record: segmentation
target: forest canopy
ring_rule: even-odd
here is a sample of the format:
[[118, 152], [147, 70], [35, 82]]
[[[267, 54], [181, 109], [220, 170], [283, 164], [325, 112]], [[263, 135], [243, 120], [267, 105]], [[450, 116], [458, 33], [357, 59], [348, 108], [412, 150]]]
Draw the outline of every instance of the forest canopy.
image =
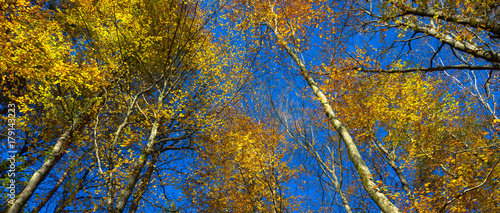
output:
[[500, 4], [495, 0], [295, 0], [219, 0], [213, 1], [191, 0], [0, 0], [0, 87], [1, 137], [0, 181], [3, 187], [0, 212], [286, 212], [500, 212], [499, 102], [500, 38]]

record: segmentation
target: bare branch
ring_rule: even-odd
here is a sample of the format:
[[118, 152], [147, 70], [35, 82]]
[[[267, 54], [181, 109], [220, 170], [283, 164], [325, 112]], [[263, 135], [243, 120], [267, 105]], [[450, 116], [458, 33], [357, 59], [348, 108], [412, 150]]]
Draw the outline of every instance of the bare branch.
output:
[[371, 69], [360, 67], [354, 68], [362, 72], [381, 73], [401, 73], [422, 72], [433, 72], [449, 70], [500, 70], [500, 66], [490, 65], [479, 66], [461, 65], [450, 65], [448, 66], [435, 67], [425, 68], [411, 68], [398, 70], [380, 69]]

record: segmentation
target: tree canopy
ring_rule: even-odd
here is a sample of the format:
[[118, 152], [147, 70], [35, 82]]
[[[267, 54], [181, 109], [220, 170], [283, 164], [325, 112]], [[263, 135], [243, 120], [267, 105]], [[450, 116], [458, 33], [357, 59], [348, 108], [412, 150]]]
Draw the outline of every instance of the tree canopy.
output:
[[0, 180], [4, 187], [0, 208], [1, 212], [311, 212], [500, 212], [500, 160], [498, 138], [500, 127], [498, 95], [500, 62], [500, 3], [492, 0], [362, 0], [285, 0], [273, 1], [251, 0], [206, 1], [192, 0], [96, 0], [92, 1], [76, 0], [0, 0], [0, 97], [2, 156], [0, 163]]

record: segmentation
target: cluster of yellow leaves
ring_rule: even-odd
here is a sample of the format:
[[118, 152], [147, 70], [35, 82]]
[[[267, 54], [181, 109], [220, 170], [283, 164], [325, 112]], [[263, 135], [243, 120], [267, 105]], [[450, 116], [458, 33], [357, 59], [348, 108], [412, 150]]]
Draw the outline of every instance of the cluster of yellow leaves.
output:
[[[402, 162], [401, 168], [413, 175], [408, 176], [415, 186], [418, 202], [417, 209], [436, 212], [446, 201], [454, 200], [447, 208], [453, 212], [463, 212], [469, 209], [495, 209], [492, 199], [498, 200], [499, 191], [493, 187], [499, 180], [489, 180], [483, 187], [459, 196], [465, 190], [480, 184], [491, 170], [494, 162], [499, 157], [493, 153], [494, 141], [489, 134], [495, 126], [481, 124], [472, 105], [472, 100], [463, 100], [445, 90], [445, 86], [441, 80], [433, 78], [421, 73], [401, 74], [371, 74], [337, 68], [341, 66], [349, 67], [351, 63], [339, 61], [338, 66], [324, 67], [322, 72], [331, 74], [322, 87], [331, 94], [335, 94], [331, 102], [338, 111], [339, 115], [360, 142], [364, 142], [364, 147], [371, 147], [371, 137], [379, 140], [388, 148], [392, 155]], [[409, 210], [414, 207], [407, 205], [408, 200], [395, 187], [390, 193], [394, 193], [392, 197], [401, 208]], [[401, 69], [406, 65], [397, 64]], [[491, 175], [495, 177], [497, 169]]]
[[374, 128], [384, 128], [387, 133], [385, 141], [391, 141], [394, 145], [409, 140], [410, 133], [418, 127], [437, 120], [445, 121], [450, 118], [451, 112], [456, 109], [456, 102], [443, 100], [451, 97], [437, 91], [437, 81], [424, 75], [416, 73], [406, 75], [398, 74], [378, 74], [372, 75], [355, 71], [347, 71], [327, 67], [325, 73], [330, 73], [330, 77], [325, 82], [325, 89], [329, 91], [329, 94], [337, 94], [338, 97], [332, 102], [339, 111], [339, 115], [345, 119], [346, 124], [360, 135], [375, 136]]
[[415, 162], [421, 168], [417, 170], [416, 179], [417, 192], [421, 195], [420, 207], [425, 210], [434, 211], [444, 205], [443, 201], [454, 200], [445, 208], [451, 212], [467, 212], [471, 210], [488, 211], [498, 211], [497, 201], [500, 197], [500, 192], [496, 186], [499, 182], [498, 178], [499, 170], [495, 163], [500, 159], [495, 150], [495, 142], [497, 136], [488, 136], [491, 132], [486, 124], [482, 124], [476, 115], [461, 109], [461, 118], [453, 120], [455, 125], [449, 125], [445, 131], [440, 131], [440, 135], [430, 134], [428, 138], [421, 138], [415, 146]]
[[311, 28], [321, 27], [324, 23], [330, 23], [334, 16], [332, 6], [330, 2], [326, 0], [315, 1], [305, 0], [291, 0], [275, 2], [261, 1], [250, 1], [245, 0], [241, 1], [233, 1], [226, 7], [230, 10], [227, 15], [231, 21], [237, 23], [236, 29], [243, 30], [249, 30], [252, 32], [249, 36], [257, 37], [255, 26], [262, 25], [270, 25], [278, 34], [273, 35], [272, 38], [278, 46], [290, 45], [299, 50], [304, 50], [308, 48], [309, 36], [311, 33]]
[[[97, 91], [108, 85], [109, 76], [107, 72], [99, 67], [97, 62], [92, 60], [82, 61], [75, 53], [71, 39], [67, 34], [63, 33], [63, 28], [56, 17], [54, 17], [53, 11], [43, 10], [39, 4], [21, 0], [19, 1], [0, 1], [0, 9], [3, 13], [0, 19], [1, 24], [0, 37], [1, 41], [0, 56], [1, 77], [0, 88], [3, 94], [19, 107], [19, 111], [23, 114], [23, 123], [33, 126], [64, 126], [85, 104], [93, 95]], [[49, 141], [53, 132], [43, 131], [43, 137], [47, 136]]]
[[193, 165], [195, 169], [193, 174], [187, 178], [186, 185], [183, 189], [201, 212], [211, 209], [216, 209], [220, 211], [249, 212], [279, 212], [296, 208], [292, 197], [286, 197], [284, 185], [296, 171], [289, 168], [284, 160], [284, 154], [287, 149], [283, 135], [271, 126], [257, 122], [246, 116], [237, 114], [232, 108], [233, 114], [223, 122], [223, 126], [212, 131], [208, 131], [198, 144], [202, 147], [196, 161]]

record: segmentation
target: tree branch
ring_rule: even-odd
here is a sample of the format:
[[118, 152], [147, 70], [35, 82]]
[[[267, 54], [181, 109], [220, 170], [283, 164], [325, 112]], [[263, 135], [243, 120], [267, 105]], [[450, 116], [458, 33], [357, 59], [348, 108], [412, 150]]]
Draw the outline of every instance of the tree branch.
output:
[[419, 8], [412, 8], [406, 9], [403, 15], [413, 15], [432, 18], [435, 17], [439, 19], [459, 24], [466, 26], [470, 26], [475, 28], [487, 30], [497, 36], [500, 36], [500, 25], [492, 21], [479, 18], [467, 18], [463, 16], [459, 15], [454, 15], [446, 14], [441, 11], [437, 11], [431, 7], [423, 8], [417, 7]]
[[[315, 95], [321, 102], [324, 111], [329, 121], [334, 127], [346, 145], [349, 157], [356, 168], [358, 174], [365, 189], [372, 199], [383, 212], [401, 212], [387, 197], [379, 188], [375, 182], [372, 174], [363, 159], [352, 137], [345, 126], [340, 121], [331, 106], [329, 101], [325, 95], [320, 89], [310, 73], [302, 59], [297, 55], [296, 51], [287, 45], [282, 45], [286, 52], [294, 61], [299, 68], [301, 74]], [[268, 21], [264, 24], [271, 29], [277, 37], [280, 34], [277, 29], [272, 26]]]
[[476, 66], [472, 66], [463, 64], [461, 65], [453, 65], [437, 67], [421, 68], [411, 68], [399, 70], [379, 69], [369, 69], [361, 67], [356, 67], [355, 69], [362, 72], [383, 73], [401, 73], [422, 72], [433, 72], [449, 70], [454, 70], [452, 69], [461, 70], [500, 70], [499, 66], [492, 65]]
[[481, 187], [487, 182], [495, 168], [498, 164], [500, 162], [500, 158], [499, 160], [497, 160], [491, 169], [488, 173], [484, 180], [479, 184], [473, 187], [469, 188], [466, 189], [456, 196], [447, 202], [440, 208], [439, 212], [445, 212], [445, 208], [450, 204], [467, 193], [471, 191], [475, 190]]

